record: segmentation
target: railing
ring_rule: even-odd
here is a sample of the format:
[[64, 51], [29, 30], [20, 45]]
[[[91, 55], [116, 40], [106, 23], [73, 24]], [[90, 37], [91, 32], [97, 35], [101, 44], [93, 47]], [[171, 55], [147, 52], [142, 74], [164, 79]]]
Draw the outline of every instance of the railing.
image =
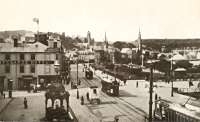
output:
[[179, 87], [178, 92], [183, 93], [188, 93], [199, 92], [200, 94], [200, 88], [180, 88]]

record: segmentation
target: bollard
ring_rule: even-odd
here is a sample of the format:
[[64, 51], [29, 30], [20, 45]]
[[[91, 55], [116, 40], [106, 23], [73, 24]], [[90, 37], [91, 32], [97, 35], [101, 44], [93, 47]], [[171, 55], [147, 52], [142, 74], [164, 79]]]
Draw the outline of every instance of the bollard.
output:
[[138, 88], [138, 80], [136, 83], [136, 87]]

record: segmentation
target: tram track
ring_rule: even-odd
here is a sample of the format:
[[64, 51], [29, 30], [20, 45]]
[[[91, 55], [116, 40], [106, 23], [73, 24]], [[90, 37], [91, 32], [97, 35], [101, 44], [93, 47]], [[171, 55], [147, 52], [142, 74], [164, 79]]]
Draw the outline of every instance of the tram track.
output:
[[[112, 97], [103, 92], [100, 92], [101, 96], [101, 101], [108, 101], [112, 104], [109, 104], [110, 108], [118, 112], [118, 115], [115, 116], [125, 116], [124, 120], [125, 118], [127, 121], [134, 122], [142, 121], [145, 122], [146, 114], [146, 113], [139, 109], [135, 106], [119, 97], [120, 98], [116, 97], [118, 98], [114, 97]], [[85, 84], [82, 86], [88, 87], [93, 86], [95, 85], [100, 87], [101, 85], [100, 79], [98, 77], [94, 77], [94, 79], [89, 80], [86, 78], [85, 77], [84, 73], [79, 73], [79, 80], [81, 80], [81, 84]], [[75, 79], [72, 80], [75, 81]], [[89, 107], [91, 107], [90, 105]]]
[[136, 110], [132, 108], [131, 108], [124, 103], [118, 99], [113, 97], [111, 97], [106, 94], [102, 92], [101, 95], [104, 97], [101, 97], [105, 99], [104, 100], [116, 101], [117, 103], [118, 104], [113, 104], [112, 107], [113, 107], [121, 113], [122, 113], [128, 117], [131, 122], [134, 121], [132, 122], [136, 121], [135, 122], [141, 121], [139, 122], [144, 121], [145, 121], [145, 117], [140, 115], [141, 114], [138, 114], [137, 110]]
[[[103, 101], [115, 101], [118, 103], [116, 104], [110, 104], [112, 107], [113, 108], [116, 110], [122, 115], [126, 116], [128, 120], [132, 121], [130, 122], [136, 121], [134, 122], [141, 121], [145, 121], [146, 116], [144, 112], [140, 110], [137, 110], [139, 109], [126, 101], [122, 99], [108, 96], [106, 93], [101, 92], [102, 97], [101, 97]], [[97, 82], [99, 81], [96, 81], [93, 79], [94, 80], [89, 80], [85, 78], [82, 79], [90, 86], [93, 85], [98, 85], [98, 83]]]
[[[102, 97], [100, 98], [104, 98], [101, 100], [106, 101], [115, 101], [118, 103], [116, 104], [111, 104], [112, 108], [113, 108], [119, 112], [120, 114], [121, 112], [121, 115], [127, 116], [127, 120], [128, 119], [131, 121], [143, 121], [145, 119], [145, 115], [140, 112], [142, 111], [138, 110], [137, 109], [137, 108], [131, 104], [122, 99], [108, 96], [108, 95], [102, 92], [101, 93]], [[96, 81], [97, 82], [98, 81], [90, 80], [89, 80], [85, 78], [82, 79], [86, 82], [87, 82], [87, 83], [89, 86], [93, 85], [97, 85]]]
[[[123, 109], [122, 108], [119, 104], [118, 101], [115, 101], [115, 102], [109, 98], [106, 94], [102, 93], [100, 94], [104, 97], [101, 97], [101, 100], [106, 101], [112, 101], [110, 102], [114, 104], [109, 104], [109, 106], [110, 106], [116, 110], [116, 111], [120, 113], [119, 116], [121, 115], [122, 116], [126, 116], [126, 117], [129, 121], [134, 122], [135, 120], [133, 116], [135, 115], [130, 114], [132, 113], [128, 111]], [[118, 103], [115, 103], [116, 102]]]

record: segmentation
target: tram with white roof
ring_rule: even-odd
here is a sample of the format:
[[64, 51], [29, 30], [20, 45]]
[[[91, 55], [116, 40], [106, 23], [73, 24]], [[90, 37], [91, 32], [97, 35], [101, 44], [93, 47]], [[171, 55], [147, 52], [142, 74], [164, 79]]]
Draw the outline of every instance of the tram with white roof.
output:
[[101, 90], [105, 93], [112, 96], [119, 96], [119, 82], [116, 81], [111, 79], [106, 78], [102, 78], [101, 80], [102, 88]]

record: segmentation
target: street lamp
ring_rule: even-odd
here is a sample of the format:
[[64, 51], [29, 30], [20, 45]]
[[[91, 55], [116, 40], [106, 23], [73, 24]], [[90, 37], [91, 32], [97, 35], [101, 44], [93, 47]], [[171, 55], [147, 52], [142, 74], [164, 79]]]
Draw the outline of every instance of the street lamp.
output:
[[171, 73], [171, 84], [172, 82], [171, 87], [171, 97], [173, 97], [173, 59], [171, 59], [171, 69], [170, 67], [171, 71], [170, 75]]
[[58, 61], [55, 61], [54, 66], [55, 71], [57, 75], [57, 83], [58, 81], [58, 74], [60, 67], [60, 63], [59, 65]]
[[153, 88], [153, 71], [154, 63], [158, 62], [158, 60], [153, 60], [155, 61], [150, 60], [146, 62], [149, 64], [150, 64], [150, 83], [149, 92], [150, 96], [149, 101], [149, 122], [152, 122], [152, 106], [153, 102], [152, 102]]
[[77, 64], [77, 87], [79, 83], [79, 82], [78, 69], [78, 57], [76, 62]]
[[77, 91], [77, 99], [79, 99], [79, 95], [78, 86], [79, 82], [78, 73], [78, 57], [77, 59], [77, 63], [76, 61], [77, 65], [77, 87], [76, 85]]

